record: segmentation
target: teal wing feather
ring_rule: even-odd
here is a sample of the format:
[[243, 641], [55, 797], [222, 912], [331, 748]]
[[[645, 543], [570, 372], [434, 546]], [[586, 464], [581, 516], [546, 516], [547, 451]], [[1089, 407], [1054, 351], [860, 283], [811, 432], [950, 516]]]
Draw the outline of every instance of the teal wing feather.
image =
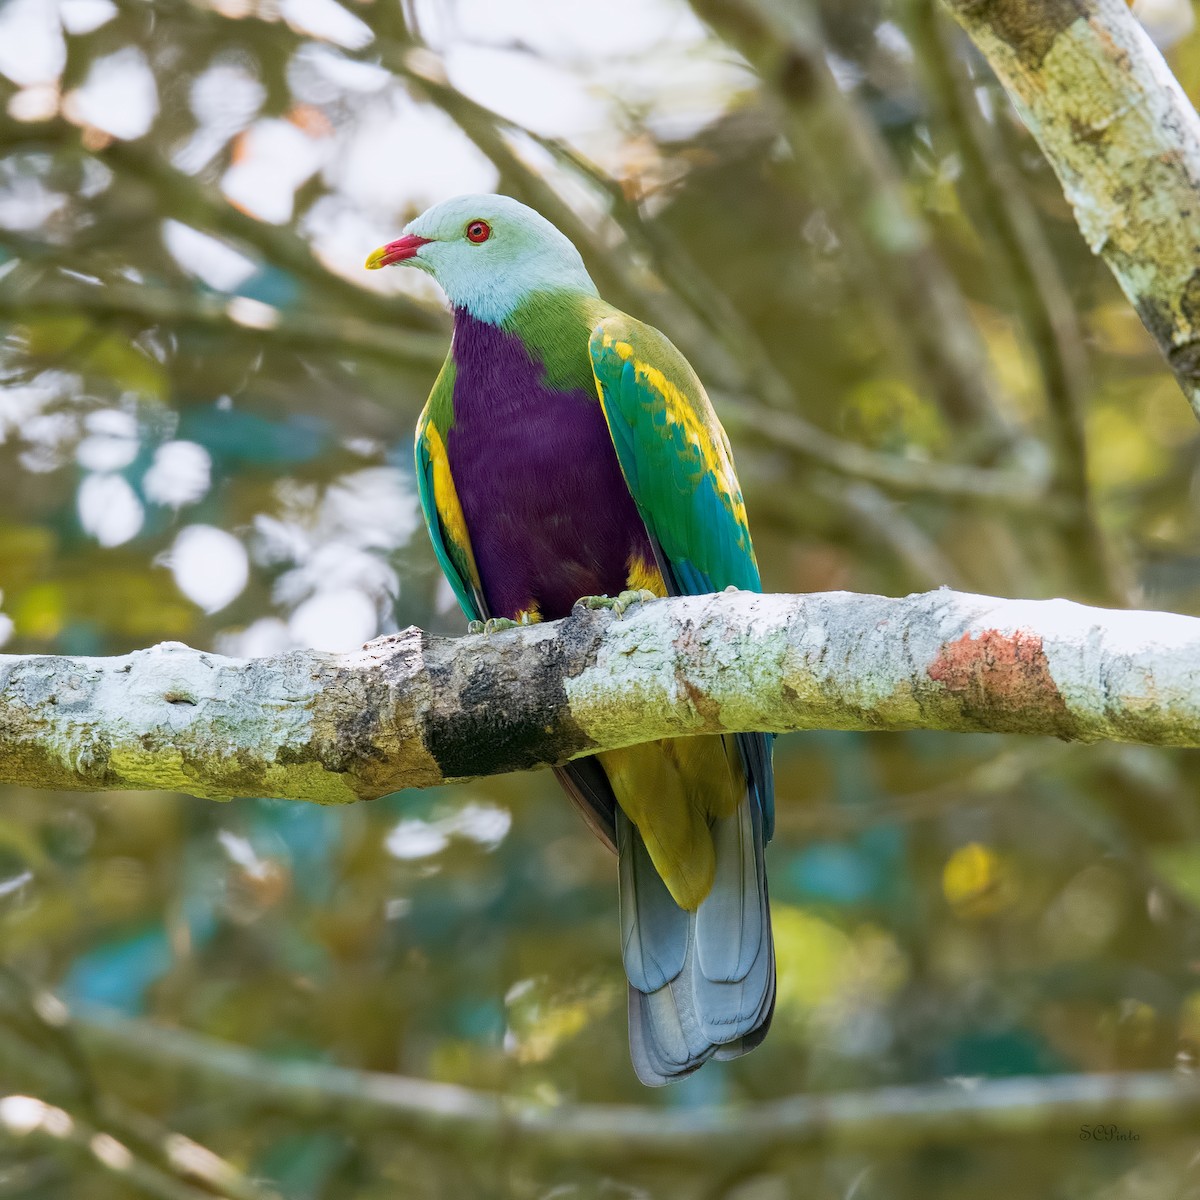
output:
[[416, 432], [415, 457], [418, 497], [436, 556], [468, 620], [483, 620], [489, 616], [482, 590], [468, 531], [454, 484], [446, 450], [446, 438], [438, 417], [438, 410], [448, 407], [437, 402], [443, 398], [444, 370], [419, 421]]
[[590, 350], [597, 387], [624, 476], [656, 548], [671, 594], [698, 594], [720, 591], [731, 585], [743, 590], [761, 590], [760, 578], [729, 443], [701, 383], [681, 353], [657, 330], [620, 313], [604, 319], [591, 334]]

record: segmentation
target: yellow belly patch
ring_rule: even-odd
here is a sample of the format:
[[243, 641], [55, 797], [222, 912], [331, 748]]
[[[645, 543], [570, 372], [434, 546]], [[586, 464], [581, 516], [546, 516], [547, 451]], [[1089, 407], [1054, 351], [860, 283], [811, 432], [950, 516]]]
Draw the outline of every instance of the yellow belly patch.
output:
[[626, 586], [630, 591], [647, 590], [659, 597], [665, 597], [667, 593], [664, 581], [656, 563], [652, 559], [648, 564], [639, 554], [632, 554], [627, 561], [627, 579]]

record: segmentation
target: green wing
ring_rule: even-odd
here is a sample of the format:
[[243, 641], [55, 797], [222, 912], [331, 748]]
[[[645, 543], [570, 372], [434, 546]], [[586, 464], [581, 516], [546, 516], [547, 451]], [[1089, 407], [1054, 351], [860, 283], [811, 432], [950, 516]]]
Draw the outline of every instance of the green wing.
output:
[[605, 318], [592, 332], [589, 345], [596, 383], [622, 471], [646, 527], [654, 541], [669, 593], [698, 594], [720, 591], [731, 585], [743, 590], [761, 591], [760, 578], [728, 441], [701, 383], [681, 353], [658, 331], [621, 313]]
[[[673, 595], [702, 594], [720, 591], [731, 585], [743, 590], [760, 592], [761, 582], [729, 443], [700, 381], [681, 353], [658, 331], [623, 314], [613, 314], [594, 328], [589, 345], [597, 388], [624, 477], [650, 535], [668, 591]], [[770, 734], [743, 733], [733, 735], [762, 821], [763, 841], [770, 841], [774, 823], [774, 789]]]
[[484, 620], [488, 614], [465, 520], [451, 473], [446, 448], [446, 418], [453, 413], [449, 401], [453, 386], [453, 363], [448, 360], [418, 421], [415, 448], [417, 486], [420, 503], [436, 556], [468, 620]]

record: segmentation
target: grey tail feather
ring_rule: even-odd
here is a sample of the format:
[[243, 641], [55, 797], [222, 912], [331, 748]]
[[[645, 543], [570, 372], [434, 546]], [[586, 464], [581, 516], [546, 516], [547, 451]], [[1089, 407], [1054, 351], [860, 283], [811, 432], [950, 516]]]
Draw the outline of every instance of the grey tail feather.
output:
[[623, 958], [629, 982], [629, 1024], [632, 1061], [639, 1079], [648, 1086], [660, 1086], [690, 1074], [711, 1058], [727, 1060], [749, 1052], [763, 1040], [773, 1016], [776, 978], [765, 870], [763, 815], [753, 795], [747, 796], [735, 815], [712, 823], [717, 865], [712, 891], [694, 914], [678, 908], [652, 865], [639, 831], [618, 807], [616, 812]]

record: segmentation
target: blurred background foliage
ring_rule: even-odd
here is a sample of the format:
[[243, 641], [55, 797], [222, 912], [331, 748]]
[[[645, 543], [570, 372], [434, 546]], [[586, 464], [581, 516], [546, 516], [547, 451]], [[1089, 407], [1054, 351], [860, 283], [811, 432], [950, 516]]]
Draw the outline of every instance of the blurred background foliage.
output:
[[[901, 593], [938, 586], [1200, 613], [1200, 436], [1142, 325], [1082, 241], [1053, 176], [983, 64], [929, 0], [770, 4], [765, 0], [508, 0], [0, 0], [0, 639], [6, 652], [117, 653], [166, 638], [245, 656], [305, 645], [337, 651], [409, 623], [456, 634], [463, 626], [418, 523], [410, 433], [445, 349], [448, 323], [426, 279], [360, 270], [363, 257], [429, 203], [464, 190], [502, 190], [535, 204], [577, 241], [606, 296], [668, 332], [704, 376], [733, 439], [767, 588]], [[1199, 1136], [1141, 1131], [1141, 1141], [1098, 1146], [1064, 1135], [779, 1157], [751, 1179], [722, 1176], [718, 1165], [630, 1163], [600, 1174], [513, 1155], [483, 1159], [380, 1131], [255, 1107], [236, 1090], [196, 1090], [150, 1059], [79, 1053], [53, 1023], [56, 997], [198, 1031], [284, 1058], [404, 1073], [543, 1100], [617, 1101], [684, 1108], [884, 1084], [1193, 1065], [1200, 1050], [1200, 770], [1192, 754], [918, 732], [896, 735], [808, 734], [779, 739], [779, 830], [770, 854], [780, 986], [773, 1032], [761, 1051], [651, 1095], [628, 1067], [613, 865], [543, 772], [334, 810], [251, 797], [224, 807], [176, 795], [0, 793], [0, 1087], [57, 1102], [83, 1122], [98, 1096], [126, 1112], [148, 1162], [170, 1130], [200, 1141], [242, 1173], [200, 1182], [173, 1160], [141, 1181], [67, 1145], [0, 1141], [0, 1198], [279, 1194], [293, 1200], [410, 1195], [846, 1197], [1197, 1196]], [[1187, 0], [1138, 7], [1190, 94], [1200, 93], [1200, 38]], [[760, 37], [762, 12], [788, 9], [794, 36], [787, 45]]]

